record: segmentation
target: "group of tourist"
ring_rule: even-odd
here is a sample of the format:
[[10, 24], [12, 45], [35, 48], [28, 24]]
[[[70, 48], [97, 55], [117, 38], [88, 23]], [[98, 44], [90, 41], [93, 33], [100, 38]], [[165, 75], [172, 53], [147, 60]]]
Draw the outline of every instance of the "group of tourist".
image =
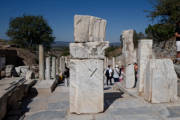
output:
[[[119, 67], [118, 65], [114, 66], [116, 67], [112, 69], [110, 64], [109, 66], [108, 64], [108, 67], [105, 72], [106, 80], [107, 87], [109, 85], [109, 81], [111, 86], [112, 84], [112, 78], [114, 81], [114, 83], [123, 81], [125, 75], [124, 72], [125, 68], [124, 70], [124, 66]], [[136, 87], [138, 74], [138, 67], [137, 63], [134, 64], [135, 78], [135, 82], [134, 89]]]
[[114, 79], [114, 82], [121, 82], [123, 80], [124, 72], [124, 68], [122, 65], [121, 69], [117, 64], [113, 70], [111, 67], [111, 65], [108, 65], [108, 67], [105, 72], [105, 75], [107, 79], [107, 80], [106, 82], [108, 87], [110, 81], [110, 85], [112, 85], [112, 79]]

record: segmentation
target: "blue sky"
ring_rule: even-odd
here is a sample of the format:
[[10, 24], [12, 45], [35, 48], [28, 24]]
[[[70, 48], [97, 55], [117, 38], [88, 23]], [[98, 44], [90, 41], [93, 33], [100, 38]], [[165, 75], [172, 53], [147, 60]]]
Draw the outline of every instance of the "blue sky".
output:
[[90, 15], [100, 17], [106, 19], [107, 21], [106, 40], [113, 42], [118, 42], [121, 34], [123, 30], [130, 29], [134, 29], [139, 32], [144, 32], [144, 30], [148, 25], [152, 23], [147, 17], [147, 13], [144, 12], [144, 10], [151, 10], [152, 8], [151, 4], [150, 4], [149, 0], [0, 0], [0, 17], [1, 15], [0, 22], [0, 38], [8, 39], [5, 33], [7, 31], [10, 18], [13, 18], [18, 16], [22, 16], [23, 14], [32, 15], [42, 15], [46, 19], [53, 30], [54, 35], [57, 41], [73, 41], [73, 19], [75, 14]]

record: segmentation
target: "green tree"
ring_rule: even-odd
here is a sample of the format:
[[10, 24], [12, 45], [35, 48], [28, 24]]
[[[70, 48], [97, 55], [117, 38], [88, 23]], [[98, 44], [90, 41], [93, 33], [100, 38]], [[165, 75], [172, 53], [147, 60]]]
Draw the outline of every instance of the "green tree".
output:
[[160, 23], [169, 23], [173, 24], [180, 20], [180, 0], [151, 0], [153, 6], [153, 10], [151, 11], [146, 11], [149, 13], [148, 17], [149, 17], [153, 20], [157, 20], [159, 24]]
[[180, 0], [152, 0], [153, 6], [153, 10], [151, 11], [147, 11], [148, 13], [148, 17], [154, 22], [155, 20], [156, 24], [152, 25], [150, 25], [146, 28], [145, 32], [147, 35], [147, 37], [151, 38], [155, 41], [154, 42], [166, 41], [165, 42], [164, 46], [165, 45], [167, 40], [174, 36], [174, 32], [176, 24], [176, 22], [180, 20]]
[[42, 16], [27, 16], [25, 15], [21, 17], [18, 17], [11, 19], [9, 24], [9, 28], [7, 32], [7, 34], [12, 40], [12, 42], [20, 46], [20, 47], [27, 48], [37, 48], [35, 47], [39, 44], [43, 44], [46, 48], [50, 48], [51, 42], [52, 44], [55, 38], [53, 36], [52, 30], [46, 21]]

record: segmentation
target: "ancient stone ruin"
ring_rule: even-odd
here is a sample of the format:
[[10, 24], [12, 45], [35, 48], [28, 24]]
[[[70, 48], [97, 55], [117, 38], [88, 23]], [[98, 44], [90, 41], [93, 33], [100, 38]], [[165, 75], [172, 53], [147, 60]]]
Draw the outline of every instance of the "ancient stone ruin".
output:
[[107, 48], [109, 43], [105, 41], [106, 20], [99, 18], [91, 16], [75, 15], [74, 20], [74, 35], [75, 43], [71, 43], [70, 46], [70, 52], [71, 56], [70, 65], [70, 112], [79, 114], [86, 113], [96, 113], [103, 112], [104, 108], [104, 94], [103, 89], [104, 91], [103, 78], [104, 56], [104, 52], [105, 48]]
[[124, 83], [126, 88], [133, 88], [135, 83], [134, 66], [133, 64], [136, 63], [137, 59], [136, 58], [136, 52], [134, 48], [133, 37], [134, 31], [132, 30], [125, 30], [127, 31], [123, 31], [122, 35], [123, 45], [122, 54], [124, 58], [124, 63], [123, 61], [125, 68], [125, 79]]
[[146, 76], [144, 86], [144, 95], [145, 100], [146, 100], [152, 103], [166, 103], [173, 102], [177, 101], [177, 76], [174, 69], [173, 62], [169, 59], [152, 59], [148, 62], [146, 70]]
[[152, 57], [153, 56], [152, 53], [152, 48], [153, 42], [150, 38], [149, 40], [147, 39], [143, 40], [139, 40], [138, 47], [138, 63], [139, 67], [138, 72], [138, 90], [139, 94], [143, 93], [144, 91], [144, 82], [146, 78], [146, 70], [147, 64]]

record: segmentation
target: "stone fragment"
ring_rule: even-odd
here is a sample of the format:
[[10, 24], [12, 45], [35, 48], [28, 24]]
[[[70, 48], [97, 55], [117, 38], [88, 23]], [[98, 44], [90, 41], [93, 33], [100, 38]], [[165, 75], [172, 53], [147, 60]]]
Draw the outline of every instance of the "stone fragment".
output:
[[106, 21], [106, 20], [96, 17], [91, 16], [79, 15], [75, 15], [74, 20], [74, 36], [75, 42], [92, 42], [99, 41], [101, 42], [105, 40]]
[[134, 30], [125, 30], [127, 31], [123, 31], [122, 35], [123, 45], [122, 53], [124, 57], [125, 63], [125, 65], [127, 65], [135, 63], [137, 61], [136, 58], [136, 52], [134, 48], [133, 38]]
[[6, 77], [11, 77], [12, 75], [13, 70], [14, 66], [15, 65], [6, 65], [5, 71], [6, 75]]
[[104, 108], [104, 94], [103, 89], [104, 91], [103, 80], [103, 60], [93, 59], [87, 59], [81, 60], [75, 59], [71, 59], [70, 64], [70, 108], [70, 112], [73, 113], [81, 114], [86, 113], [96, 113], [103, 112]]
[[21, 77], [25, 77], [27, 72], [28, 72], [30, 68], [28, 67], [30, 66], [20, 66], [20, 75]]
[[35, 79], [35, 75], [30, 69], [28, 72], [27, 70], [26, 76], [26, 80], [30, 80]]
[[125, 87], [128, 89], [133, 88], [135, 83], [135, 76], [134, 65], [132, 64], [128, 66], [125, 68]]
[[97, 58], [104, 59], [105, 52], [104, 52], [107, 47], [109, 46], [109, 42], [105, 41], [107, 42], [95, 42], [79, 43], [70, 43], [70, 53], [73, 59], [74, 58]]
[[145, 100], [146, 100], [152, 103], [158, 103], [171, 102], [175, 102], [177, 99], [177, 76], [174, 69], [173, 62], [169, 59], [151, 59], [147, 65], [146, 77], [144, 89], [144, 94]]
[[15, 67], [15, 70], [18, 75], [22, 77], [25, 77], [27, 72], [28, 70], [29, 72], [30, 67], [28, 66], [17, 66], [19, 67]]
[[146, 67], [149, 60], [152, 59], [152, 47], [153, 41], [151, 40], [146, 39], [144, 40], [139, 40], [138, 45], [138, 84], [137, 84], [138, 86], [138, 90], [139, 94], [142, 94], [144, 90], [144, 82], [146, 78]]

